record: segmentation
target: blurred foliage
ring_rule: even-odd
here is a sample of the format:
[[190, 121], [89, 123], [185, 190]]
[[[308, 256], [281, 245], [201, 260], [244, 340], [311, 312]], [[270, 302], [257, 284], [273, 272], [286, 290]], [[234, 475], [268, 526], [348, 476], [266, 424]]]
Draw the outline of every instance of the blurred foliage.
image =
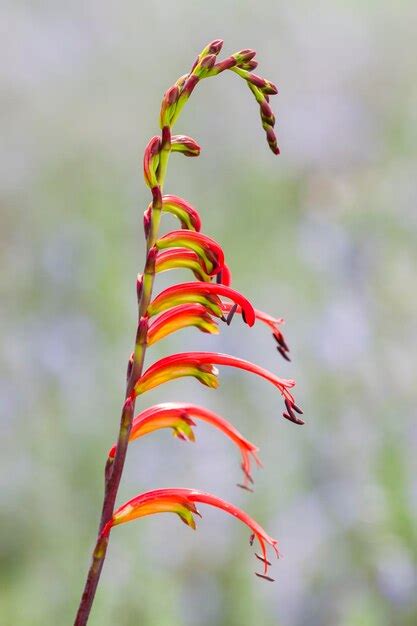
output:
[[268, 586], [251, 575], [255, 566], [246, 531], [218, 513], [206, 509], [196, 534], [166, 515], [115, 529], [90, 625], [217, 626], [411, 626], [417, 624], [416, 428], [417, 298], [414, 286], [417, 263], [416, 176], [417, 111], [415, 3], [327, 1], [318, 3], [189, 2], [110, 3], [76, 2], [6, 2], [2, 43], [2, 122], [0, 243], [2, 462], [1, 480], [0, 587], [1, 624], [25, 626], [72, 623], [94, 539], [101, 500], [103, 460], [117, 430], [125, 367], [134, 337], [136, 272], [143, 266], [141, 214], [149, 199], [140, 174], [141, 151], [156, 128], [161, 93], [186, 69], [202, 45], [216, 37], [224, 37], [226, 53], [245, 47], [257, 48], [262, 73], [278, 84], [282, 94], [275, 99], [282, 156], [276, 159], [267, 150], [251, 96], [233, 75], [205, 82], [189, 104], [177, 129], [196, 137], [203, 149], [199, 160], [172, 159], [166, 189], [191, 201], [202, 213], [205, 232], [222, 242], [234, 274], [234, 282], [256, 305], [284, 317], [294, 363], [280, 361], [264, 328], [249, 331], [237, 322], [217, 339], [186, 331], [157, 345], [149, 359], [180, 349], [209, 349], [235, 353], [297, 380], [297, 398], [306, 411], [307, 425], [300, 429], [279, 419], [280, 401], [271, 387], [242, 373], [222, 371], [217, 394], [185, 379], [150, 393], [142, 405], [165, 400], [194, 400], [221, 412], [260, 446], [265, 469], [257, 474], [254, 496], [234, 489], [240, 473], [235, 452], [214, 430], [199, 424], [195, 446], [176, 442], [162, 431], [131, 445], [120, 501], [150, 487], [184, 486], [210, 490], [249, 510], [280, 543], [285, 558], [273, 566], [277, 583]]

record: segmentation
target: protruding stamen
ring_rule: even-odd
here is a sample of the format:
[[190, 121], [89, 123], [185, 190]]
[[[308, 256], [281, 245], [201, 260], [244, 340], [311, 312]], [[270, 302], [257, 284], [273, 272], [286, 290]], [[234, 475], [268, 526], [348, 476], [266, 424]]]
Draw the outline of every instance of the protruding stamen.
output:
[[284, 412], [282, 413], [283, 417], [296, 424], [301, 425], [305, 424], [305, 421], [296, 417], [297, 416], [292, 416]]
[[254, 490], [248, 486], [244, 484], [238, 483], [235, 485], [240, 488], [249, 492], [254, 493]]
[[238, 304], [237, 306], [236, 302], [232, 307], [226, 319], [226, 322], [229, 327], [231, 323], [234, 316], [236, 312]]
[[289, 348], [284, 338], [281, 334], [279, 335], [274, 333], [273, 336], [276, 341], [284, 350], [289, 352]]
[[264, 574], [259, 573], [255, 572], [255, 575], [259, 577], [270, 582], [274, 582], [274, 579]]
[[265, 564], [269, 566], [271, 566], [271, 562], [263, 556], [257, 553], [255, 553], [256, 558], [263, 562]]
[[287, 353], [281, 346], [277, 346], [277, 350], [281, 355], [283, 358], [289, 362], [291, 362], [291, 358], [289, 357]]

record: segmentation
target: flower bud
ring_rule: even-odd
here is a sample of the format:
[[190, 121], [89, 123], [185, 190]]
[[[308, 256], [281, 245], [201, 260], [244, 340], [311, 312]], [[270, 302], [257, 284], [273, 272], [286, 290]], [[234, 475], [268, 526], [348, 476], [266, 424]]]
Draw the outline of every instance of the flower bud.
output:
[[255, 56], [256, 55], [256, 51], [251, 49], [244, 49], [232, 55], [236, 60], [240, 68], [243, 64], [247, 63], [252, 60]]
[[269, 125], [270, 126], [274, 126], [275, 122], [275, 117], [272, 110], [270, 106], [266, 100], [262, 100], [260, 103], [261, 117], [262, 121]]
[[199, 80], [200, 80], [198, 76], [194, 74], [191, 74], [184, 82], [182, 91], [181, 95], [184, 96], [189, 97], [197, 84], [198, 84]]
[[254, 60], [251, 60], [246, 63], [242, 64], [240, 67], [245, 70], [250, 71], [251, 71], [257, 68], [258, 64], [258, 62]]
[[222, 39], [218, 39], [213, 41], [208, 45], [208, 53], [216, 55], [218, 55], [222, 48], [224, 43]]
[[269, 126], [266, 131], [267, 140], [270, 147], [273, 153], [278, 155], [280, 152], [277, 142], [276, 136], [272, 127], [270, 126]]
[[137, 297], [138, 301], [139, 301], [142, 295], [143, 285], [143, 274], [140, 274], [140, 272], [137, 276], [136, 285]]
[[210, 70], [214, 65], [216, 61], [216, 55], [212, 54], [213, 55], [208, 55], [202, 59], [201, 64], [200, 62], [200, 67], [206, 69], [206, 70]]
[[169, 126], [172, 118], [175, 112], [176, 104], [180, 93], [179, 88], [176, 84], [169, 89], [165, 93], [161, 104], [160, 121], [160, 127]]
[[159, 136], [154, 136], [147, 145], [145, 149], [143, 164], [145, 181], [148, 187], [152, 188], [158, 185], [157, 173], [157, 169], [159, 164], [159, 153], [161, 145], [160, 138]]
[[192, 157], [199, 156], [200, 152], [200, 147], [195, 140], [188, 136], [184, 135], [174, 135], [171, 139], [171, 148], [173, 152], [180, 152], [185, 156]]
[[147, 209], [145, 211], [143, 217], [143, 221], [145, 237], [147, 238], [149, 234], [150, 230], [151, 220], [151, 213], [152, 205], [149, 205]]
[[217, 73], [220, 73], [235, 66], [236, 66], [237, 62], [235, 58], [231, 56], [221, 61], [215, 65], [215, 69]]
[[278, 91], [277, 87], [269, 81], [257, 75], [252, 73], [248, 73], [246, 79], [251, 83], [260, 89], [265, 93], [271, 95], [277, 95]]

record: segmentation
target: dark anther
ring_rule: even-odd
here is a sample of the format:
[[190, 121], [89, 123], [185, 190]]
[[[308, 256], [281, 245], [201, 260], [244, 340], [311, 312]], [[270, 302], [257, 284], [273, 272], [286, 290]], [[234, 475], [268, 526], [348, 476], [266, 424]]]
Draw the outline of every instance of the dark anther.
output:
[[301, 425], [305, 424], [304, 420], [298, 418], [294, 416], [292, 416], [284, 412], [282, 413], [283, 417], [296, 424]]
[[291, 361], [290, 357], [289, 357], [281, 346], [277, 346], [277, 349], [278, 351], [284, 359], [290, 362]]
[[282, 335], [273, 333], [273, 336], [276, 341], [285, 351], [289, 351], [289, 348]]
[[253, 484], [254, 484], [254, 481], [252, 477], [249, 473], [245, 468], [242, 462], [241, 467], [241, 468], [245, 475], [248, 480]]
[[293, 408], [297, 413], [302, 414], [303, 414], [303, 410], [295, 404], [293, 404]]
[[218, 284], [222, 284], [222, 273], [221, 271], [216, 274], [216, 283]]
[[274, 579], [266, 575], [255, 572], [255, 575], [266, 580], [270, 582], [274, 582]]
[[252, 493], [255, 491], [246, 485], [237, 483], [236, 486], [242, 489]]
[[255, 553], [256, 558], [257, 558], [261, 561], [269, 566], [271, 566], [271, 562], [264, 557], [264, 556], [257, 553]]
[[249, 542], [251, 546], [253, 545], [255, 537], [255, 534], [254, 533], [250, 535], [250, 537]]
[[292, 404], [287, 400], [289, 399], [285, 399], [285, 403], [288, 413], [293, 419], [295, 418], [295, 414], [294, 413]]
[[237, 309], [238, 304], [234, 304], [231, 309], [226, 319], [226, 322], [228, 326], [230, 325], [235, 314]]
[[227, 318], [223, 315], [222, 314], [220, 318], [223, 322], [227, 323]]

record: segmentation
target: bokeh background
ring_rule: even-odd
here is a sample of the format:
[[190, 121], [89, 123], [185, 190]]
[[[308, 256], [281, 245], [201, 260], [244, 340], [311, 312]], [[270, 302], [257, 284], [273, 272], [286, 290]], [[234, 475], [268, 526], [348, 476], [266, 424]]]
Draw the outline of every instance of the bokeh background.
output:
[[196, 445], [180, 443], [163, 430], [132, 445], [120, 494], [120, 502], [143, 490], [165, 486], [186, 486], [209, 490], [245, 508], [279, 539], [284, 558], [273, 565], [274, 585], [253, 577], [256, 566], [245, 527], [207, 508], [195, 534], [171, 516], [147, 518], [114, 531], [90, 626], [253, 626], [411, 626], [417, 624], [416, 425], [417, 310], [416, 181], [417, 151], [416, 2], [305, 1], [101, 2], [94, 0], [66, 2], [5, 1], [1, 23], [1, 312], [1, 533], [0, 623], [5, 626], [71, 625], [87, 569], [101, 504], [103, 461], [117, 430], [126, 362], [133, 342], [135, 322], [135, 275], [143, 267], [142, 213], [150, 198], [141, 175], [141, 151], [156, 130], [160, 96], [189, 66], [201, 47], [213, 38], [224, 37], [226, 54], [247, 47], [257, 48], [261, 73], [280, 85], [280, 96], [274, 99], [281, 155], [277, 160], [267, 149], [255, 104], [245, 85], [233, 73], [205, 82], [195, 92], [176, 129], [196, 137], [203, 149], [200, 159], [171, 158], [166, 190], [189, 199], [201, 212], [205, 232], [222, 242], [234, 274], [234, 283], [259, 307], [286, 318], [285, 333], [292, 349], [292, 364], [282, 361], [263, 326], [250, 331], [237, 321], [217, 339], [187, 330], [161, 343], [148, 358], [188, 349], [222, 350], [256, 361], [297, 382], [297, 400], [305, 408], [307, 424], [300, 428], [280, 418], [281, 401], [271, 385], [243, 373], [222, 370], [220, 391], [214, 392], [188, 379], [168, 384], [143, 398], [138, 407], [165, 400], [194, 400], [225, 415], [260, 447], [265, 470], [258, 472], [253, 496], [234, 487], [240, 476], [236, 450], [214, 430], [199, 424]]

